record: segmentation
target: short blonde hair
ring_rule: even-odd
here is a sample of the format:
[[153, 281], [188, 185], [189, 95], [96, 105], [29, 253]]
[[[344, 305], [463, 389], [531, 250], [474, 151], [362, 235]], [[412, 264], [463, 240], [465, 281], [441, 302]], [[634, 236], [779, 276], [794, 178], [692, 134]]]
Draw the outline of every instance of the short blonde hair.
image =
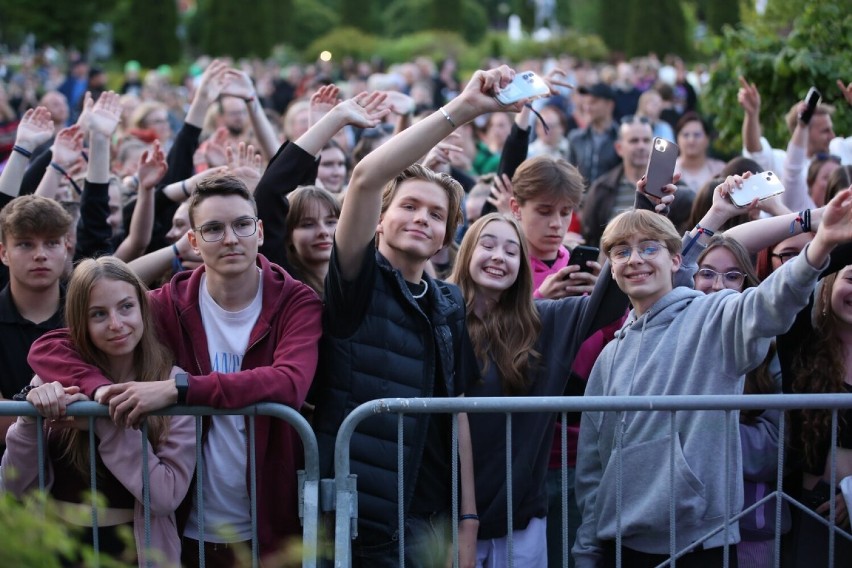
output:
[[672, 255], [680, 254], [682, 245], [682, 240], [675, 227], [669, 219], [652, 211], [644, 210], [634, 210], [624, 212], [618, 215], [606, 226], [601, 239], [601, 247], [609, 257], [609, 252], [612, 247], [627, 242], [632, 236], [639, 235], [646, 236], [650, 239], [660, 241]]

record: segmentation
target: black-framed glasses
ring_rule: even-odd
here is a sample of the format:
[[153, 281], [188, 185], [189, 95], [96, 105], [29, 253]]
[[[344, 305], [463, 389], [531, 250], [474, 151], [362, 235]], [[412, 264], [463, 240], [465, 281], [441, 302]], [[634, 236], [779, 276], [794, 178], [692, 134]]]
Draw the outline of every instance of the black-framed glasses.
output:
[[659, 252], [665, 247], [660, 243], [655, 241], [642, 241], [637, 246], [623, 245], [617, 245], [612, 247], [609, 251], [609, 258], [613, 264], [623, 264], [628, 262], [634, 250], [638, 253], [639, 257], [644, 260], [650, 260], [658, 256]]
[[786, 251], [779, 253], [774, 253], [774, 252], [770, 254], [771, 257], [778, 258], [782, 264], [783, 264], [792, 259], [798, 256], [801, 252], [793, 251]]
[[[193, 229], [200, 234], [204, 242], [217, 242], [224, 239], [227, 223], [213, 221]], [[257, 218], [248, 216], [236, 219], [229, 223], [235, 235], [241, 238], [249, 237], [255, 234], [257, 229]]]
[[623, 116], [620, 120], [621, 125], [637, 123], [644, 124], [650, 124], [651, 122], [647, 117], [634, 115], [630, 114], [632, 115], [627, 115]]
[[737, 271], [718, 272], [712, 269], [706, 268], [702, 268], [697, 271], [696, 276], [700, 279], [713, 284], [720, 276], [726, 287], [729, 285], [738, 287], [742, 285], [746, 276], [743, 272]]

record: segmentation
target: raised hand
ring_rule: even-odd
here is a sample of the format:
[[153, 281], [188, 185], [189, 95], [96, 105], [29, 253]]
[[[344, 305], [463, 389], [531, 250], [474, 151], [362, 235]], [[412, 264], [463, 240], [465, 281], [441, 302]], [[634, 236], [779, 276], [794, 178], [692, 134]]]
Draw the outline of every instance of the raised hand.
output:
[[227, 159], [226, 146], [228, 138], [228, 130], [224, 127], [219, 127], [206, 143], [206, 161], [209, 168], [217, 167], [227, 165]]
[[247, 102], [253, 101], [256, 95], [255, 89], [253, 83], [246, 73], [233, 69], [227, 69], [219, 75], [217, 78], [221, 85], [219, 96], [231, 96], [239, 98]]
[[14, 144], [27, 150], [31, 151], [51, 138], [54, 132], [54, 126], [50, 112], [44, 106], [40, 106], [34, 109], [28, 109], [20, 121], [18, 127]]
[[841, 191], [826, 205], [817, 234], [822, 240], [832, 246], [852, 240], [852, 185], [850, 187]]
[[339, 103], [339, 89], [336, 85], [330, 84], [321, 87], [310, 97], [309, 116], [309, 123], [312, 127], [333, 108]]
[[161, 149], [159, 141], [155, 140], [151, 149], [144, 151], [140, 158], [136, 175], [139, 180], [139, 189], [153, 189], [161, 180], [165, 175], [168, 169], [165, 153]]
[[386, 91], [387, 98], [385, 102], [392, 112], [399, 115], [407, 115], [413, 113], [416, 105], [412, 97], [398, 91]]
[[197, 90], [196, 95], [204, 98], [208, 104], [216, 100], [218, 97], [223, 84], [221, 80], [221, 75], [227, 71], [228, 67], [226, 63], [219, 59], [213, 59], [209, 64], [203, 73]]
[[94, 104], [94, 101], [90, 91], [86, 91], [82, 108], [82, 112], [80, 114], [76, 123], [84, 131], [89, 129], [89, 121]]
[[505, 65], [494, 69], [476, 71], [458, 97], [463, 104], [471, 111], [473, 116], [456, 117], [456, 123], [464, 122], [488, 112], [505, 111], [519, 112], [528, 101], [524, 99], [510, 105], [504, 105], [497, 101], [494, 97], [513, 80], [515, 74], [514, 70]]
[[262, 158], [252, 145], [247, 145], [243, 142], [240, 142], [236, 150], [230, 145], [227, 146], [227, 154], [228, 168], [231, 173], [245, 182], [250, 192], [253, 193], [258, 184], [263, 172]]
[[121, 108], [119, 102], [119, 96], [110, 90], [101, 94], [97, 101], [92, 108], [89, 118], [89, 130], [94, 133], [100, 134], [108, 137], [112, 135], [117, 127], [121, 116]]
[[491, 195], [485, 200], [495, 207], [501, 213], [510, 215], [512, 211], [510, 202], [513, 195], [513, 186], [509, 177], [505, 173], [494, 177], [494, 183], [491, 188]]
[[842, 80], [838, 79], [836, 83], [848, 104], [852, 105], [852, 81], [846, 86]]
[[363, 92], [339, 104], [335, 108], [335, 112], [341, 112], [345, 118], [347, 124], [363, 128], [368, 128], [377, 126], [382, 120], [386, 116], [390, 113], [390, 109], [386, 106], [385, 101], [387, 97], [386, 93], [376, 91], [371, 93]]
[[743, 76], [739, 76], [740, 88], [737, 95], [737, 99], [740, 105], [747, 114], [755, 115], [759, 114], [761, 103], [759, 91], [754, 83], [749, 83]]
[[430, 150], [422, 162], [423, 165], [433, 170], [436, 170], [451, 163], [451, 157], [454, 152], [463, 152], [462, 148], [451, 143], [449, 139], [457, 139], [460, 137], [458, 133], [453, 132], [445, 139]]
[[646, 192], [646, 187], [647, 181], [644, 175], [636, 184], [637, 191], [643, 195], [654, 204], [656, 212], [663, 214], [673, 201], [677, 190], [676, 184], [680, 180], [681, 174], [677, 171], [673, 176], [672, 183], [665, 186], [661, 190], [664, 195], [661, 198]]
[[543, 79], [547, 83], [550, 88], [552, 95], [558, 95], [559, 91], [556, 86], [572, 89], [576, 86], [570, 83], [557, 77], [567, 77], [568, 75], [565, 71], [559, 68], [552, 68]]
[[65, 169], [76, 161], [80, 156], [83, 148], [84, 133], [77, 124], [60, 130], [56, 137], [52, 147], [53, 161]]

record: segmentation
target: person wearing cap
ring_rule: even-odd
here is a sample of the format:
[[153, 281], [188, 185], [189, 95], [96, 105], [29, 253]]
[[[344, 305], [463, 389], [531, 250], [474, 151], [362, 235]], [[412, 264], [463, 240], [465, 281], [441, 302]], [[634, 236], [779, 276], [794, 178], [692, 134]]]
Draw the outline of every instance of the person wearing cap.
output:
[[569, 144], [568, 161], [578, 168], [588, 184], [593, 183], [596, 179], [619, 163], [620, 159], [615, 149], [615, 143], [618, 137], [618, 128], [613, 119], [615, 96], [613, 89], [605, 83], [598, 83], [590, 87], [581, 87], [577, 90], [584, 95], [583, 107], [589, 120], [587, 127], [572, 131], [568, 137]]

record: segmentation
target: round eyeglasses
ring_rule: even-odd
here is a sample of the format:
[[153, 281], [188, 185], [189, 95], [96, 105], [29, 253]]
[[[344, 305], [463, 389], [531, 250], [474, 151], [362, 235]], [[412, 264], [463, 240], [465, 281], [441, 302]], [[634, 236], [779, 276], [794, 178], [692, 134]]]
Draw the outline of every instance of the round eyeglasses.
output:
[[655, 258], [664, 247], [662, 244], [655, 241], [642, 241], [637, 246], [621, 245], [617, 245], [612, 247], [609, 252], [609, 258], [613, 264], [623, 264], [628, 262], [634, 250], [636, 250], [640, 258], [644, 260], [649, 260]]
[[[202, 240], [206, 242], [217, 242], [224, 239], [227, 224], [220, 222], [210, 222], [194, 229], [196, 232], [200, 233]], [[249, 237], [255, 234], [257, 229], [257, 217], [242, 217], [228, 223], [236, 236], [242, 238]]]
[[745, 278], [745, 274], [741, 272], [737, 271], [718, 272], [708, 268], [702, 268], [696, 272], [696, 277], [709, 283], [715, 283], [716, 279], [721, 277], [723, 283], [726, 287], [741, 286]]

